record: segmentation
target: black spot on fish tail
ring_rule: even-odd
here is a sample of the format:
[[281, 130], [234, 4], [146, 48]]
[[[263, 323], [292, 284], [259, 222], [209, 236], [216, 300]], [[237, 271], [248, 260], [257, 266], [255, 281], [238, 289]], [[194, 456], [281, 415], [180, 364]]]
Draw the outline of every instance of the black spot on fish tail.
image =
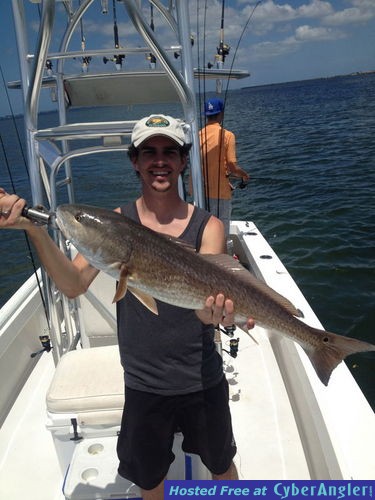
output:
[[348, 356], [355, 353], [371, 351], [375, 351], [375, 345], [355, 339], [316, 329], [312, 329], [321, 336], [321, 340], [320, 345], [316, 346], [303, 347], [311, 362], [318, 376], [323, 384], [327, 386], [332, 372], [338, 365], [343, 360]]

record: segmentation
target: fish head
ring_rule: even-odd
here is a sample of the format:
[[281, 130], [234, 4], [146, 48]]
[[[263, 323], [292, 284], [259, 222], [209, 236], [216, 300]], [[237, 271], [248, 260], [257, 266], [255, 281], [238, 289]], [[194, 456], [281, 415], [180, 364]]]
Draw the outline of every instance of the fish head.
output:
[[105, 209], [88, 205], [70, 204], [64, 204], [57, 207], [56, 214], [56, 224], [63, 234], [75, 247], [93, 266], [97, 268], [113, 274], [110, 270], [118, 268], [129, 260], [132, 251], [128, 228], [125, 218], [118, 213]]
[[104, 222], [103, 217], [100, 217], [100, 209], [83, 205], [71, 204], [63, 204], [58, 207], [56, 211], [56, 222], [58, 227], [67, 239], [71, 241], [75, 244], [84, 244], [92, 241], [92, 236], [96, 236], [102, 234], [101, 228]]

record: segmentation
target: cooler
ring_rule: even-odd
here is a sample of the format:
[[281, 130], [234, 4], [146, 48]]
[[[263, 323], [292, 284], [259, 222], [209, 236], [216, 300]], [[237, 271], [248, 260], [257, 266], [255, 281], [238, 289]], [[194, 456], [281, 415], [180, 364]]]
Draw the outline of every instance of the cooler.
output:
[[52, 435], [63, 474], [65, 473], [69, 465], [75, 448], [83, 438], [91, 437], [116, 436], [120, 428], [122, 414], [124, 402], [124, 378], [117, 345], [71, 351], [64, 355], [57, 366], [55, 374], [47, 394], [47, 427]]
[[[117, 473], [118, 463], [116, 451], [117, 437], [113, 436], [86, 438], [76, 446], [64, 484], [63, 492], [67, 500], [91, 500], [95, 499], [104, 500], [118, 500], [141, 497], [140, 489], [133, 483], [123, 478]], [[211, 479], [210, 473], [204, 466], [198, 456], [185, 454], [181, 448], [183, 437], [181, 433], [176, 433], [174, 438], [173, 451], [175, 458], [167, 474], [167, 479], [173, 480], [192, 479]]]

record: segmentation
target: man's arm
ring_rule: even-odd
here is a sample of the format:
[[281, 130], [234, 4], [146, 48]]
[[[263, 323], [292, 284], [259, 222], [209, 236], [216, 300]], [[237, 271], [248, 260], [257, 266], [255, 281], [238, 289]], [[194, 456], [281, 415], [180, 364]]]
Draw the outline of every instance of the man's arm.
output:
[[211, 216], [206, 225], [203, 232], [201, 244], [200, 253], [205, 254], [220, 254], [226, 252], [226, 242], [224, 226], [221, 220], [214, 216]]
[[227, 165], [228, 174], [232, 176], [239, 177], [245, 182], [249, 180], [250, 177], [249, 174], [235, 163], [231, 162], [228, 162]]
[[49, 235], [45, 228], [36, 225], [26, 218], [22, 216], [22, 211], [27, 202], [16, 195], [7, 194], [4, 189], [0, 188], [0, 211], [7, 214], [0, 217], [0, 228], [17, 229], [22, 229], [26, 231], [38, 254], [41, 263], [48, 274], [62, 293], [66, 294], [69, 298], [73, 298], [85, 292], [99, 271], [91, 266], [82, 255], [78, 254], [73, 262], [59, 249]]
[[246, 183], [249, 179], [248, 173], [244, 170], [237, 164], [235, 135], [232, 132], [226, 131], [227, 139], [226, 163], [227, 173], [229, 176], [233, 176], [241, 178]]

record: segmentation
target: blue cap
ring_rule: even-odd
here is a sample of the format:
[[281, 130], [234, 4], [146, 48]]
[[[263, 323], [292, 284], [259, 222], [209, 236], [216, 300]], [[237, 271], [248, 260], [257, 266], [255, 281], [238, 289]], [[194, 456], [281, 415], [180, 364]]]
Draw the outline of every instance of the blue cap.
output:
[[215, 115], [221, 113], [224, 109], [224, 104], [222, 100], [217, 98], [213, 98], [208, 100], [205, 102], [205, 115], [208, 116]]

